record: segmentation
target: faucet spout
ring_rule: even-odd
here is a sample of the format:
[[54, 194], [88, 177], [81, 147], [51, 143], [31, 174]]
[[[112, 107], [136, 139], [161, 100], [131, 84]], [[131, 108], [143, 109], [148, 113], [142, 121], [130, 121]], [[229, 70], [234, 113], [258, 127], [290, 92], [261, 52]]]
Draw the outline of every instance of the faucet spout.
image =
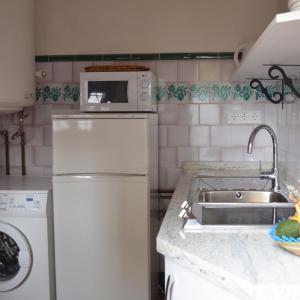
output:
[[278, 144], [275, 132], [274, 131], [271, 127], [265, 124], [263, 124], [256, 127], [251, 134], [249, 138], [247, 150], [247, 153], [251, 154], [253, 149], [253, 143], [257, 133], [261, 130], [263, 129], [267, 131], [270, 135], [272, 140], [273, 148], [273, 157], [272, 170], [267, 172], [261, 172], [259, 177], [264, 178], [271, 179], [272, 181], [272, 189], [275, 191], [279, 191], [280, 189], [278, 181]]

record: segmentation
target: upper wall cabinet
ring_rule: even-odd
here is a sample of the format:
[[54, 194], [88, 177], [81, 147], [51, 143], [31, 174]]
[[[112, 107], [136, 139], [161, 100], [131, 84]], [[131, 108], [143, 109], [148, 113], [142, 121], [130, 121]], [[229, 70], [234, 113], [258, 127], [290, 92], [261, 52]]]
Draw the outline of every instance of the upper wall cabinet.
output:
[[35, 82], [34, 63], [34, 0], [0, 0], [0, 36], [1, 40], [0, 53], [0, 113], [7, 113], [19, 111], [25, 106], [33, 105], [34, 101]]
[[300, 66], [294, 66], [296, 65], [300, 65], [300, 10], [292, 12], [277, 14], [270, 24], [249, 51], [247, 56], [245, 57], [233, 76], [233, 81], [247, 80], [245, 79], [256, 78], [261, 79], [268, 78], [268, 70], [271, 65], [283, 65], [284, 68], [289, 77], [296, 78], [300, 78]]

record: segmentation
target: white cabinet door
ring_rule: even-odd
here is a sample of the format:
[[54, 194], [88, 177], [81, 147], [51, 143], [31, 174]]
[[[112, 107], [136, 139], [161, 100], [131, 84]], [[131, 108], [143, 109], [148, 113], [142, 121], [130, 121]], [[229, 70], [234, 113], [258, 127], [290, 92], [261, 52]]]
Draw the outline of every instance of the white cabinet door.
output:
[[166, 300], [230, 300], [240, 300], [240, 299], [214, 284], [195, 273], [181, 266], [171, 259], [165, 258], [165, 265], [166, 291], [168, 294]]
[[62, 300], [102, 299], [117, 300], [149, 300], [150, 269], [149, 264], [149, 217], [148, 184], [147, 177], [129, 177], [125, 176], [115, 177], [100, 176], [89, 178], [89, 176], [67, 177], [53, 177], [54, 201], [55, 256], [56, 265], [57, 299]]
[[115, 173], [138, 174], [148, 174], [148, 119], [105, 119], [57, 119], [53, 120], [53, 170], [54, 174], [84, 174]]

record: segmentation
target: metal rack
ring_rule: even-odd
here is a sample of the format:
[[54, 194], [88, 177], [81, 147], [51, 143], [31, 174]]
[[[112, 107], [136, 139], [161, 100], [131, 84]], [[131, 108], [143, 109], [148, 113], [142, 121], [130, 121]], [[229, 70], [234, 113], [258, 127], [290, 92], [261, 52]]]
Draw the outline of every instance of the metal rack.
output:
[[[286, 73], [282, 67], [300, 67], [300, 65], [292, 65], [288, 64], [282, 65], [269, 65], [267, 64], [263, 66], [269, 66], [268, 75], [270, 79], [258, 79], [256, 78], [251, 80], [250, 84], [251, 88], [256, 90], [259, 89], [261, 90], [262, 94], [264, 94], [267, 100], [275, 104], [280, 104], [288, 103], [292, 103], [298, 100], [297, 98], [300, 98], [300, 92], [296, 88], [292, 79], [292, 78], [288, 77]], [[270, 95], [267, 89], [262, 82], [262, 80], [279, 80], [281, 83], [281, 91], [277, 91]], [[296, 99], [287, 100], [285, 97], [285, 86], [289, 88], [294, 95], [296, 96]]]

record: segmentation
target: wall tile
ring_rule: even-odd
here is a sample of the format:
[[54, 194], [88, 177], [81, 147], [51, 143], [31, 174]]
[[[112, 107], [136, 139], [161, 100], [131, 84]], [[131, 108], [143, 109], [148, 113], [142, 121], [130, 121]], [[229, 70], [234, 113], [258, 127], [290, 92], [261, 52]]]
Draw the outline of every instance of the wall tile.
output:
[[53, 62], [53, 82], [58, 83], [71, 83], [72, 81], [72, 62]]
[[167, 131], [168, 146], [187, 146], [188, 144], [188, 126], [168, 126]]
[[223, 148], [221, 151], [221, 160], [224, 161], [243, 161], [243, 149], [241, 148]]
[[[21, 167], [21, 149], [20, 145], [11, 145], [10, 148], [10, 163], [11, 167]], [[26, 166], [34, 165], [33, 154], [33, 147], [29, 146], [25, 146], [25, 152]]]
[[47, 146], [52, 146], [52, 127], [50, 126], [44, 126], [44, 145]]
[[173, 81], [173, 82], [177, 81], [177, 61], [157, 61], [156, 63], [156, 67], [157, 75], [159, 79], [163, 79], [167, 81]]
[[159, 189], [162, 190], [166, 190], [167, 188], [167, 169], [165, 168], [161, 168], [160, 166], [158, 173], [159, 171]]
[[179, 178], [182, 173], [182, 169], [180, 168], [167, 168], [167, 189], [172, 190], [174, 190], [177, 184]]
[[195, 125], [199, 124], [199, 106], [196, 104], [188, 104], [184, 105], [178, 105], [178, 124], [183, 125]]
[[177, 159], [176, 148], [169, 148], [165, 147], [159, 149], [159, 157], [160, 167], [164, 168], [165, 167], [176, 167], [177, 165]]
[[247, 147], [249, 138], [254, 128], [253, 126], [241, 125], [234, 125], [236, 126], [231, 126], [231, 146], [242, 146], [245, 148]]
[[230, 147], [231, 145], [231, 127], [229, 126], [211, 126], [211, 145], [213, 146], [217, 146]]
[[52, 83], [53, 81], [53, 63], [49, 62], [45, 63], [36, 63], [35, 68], [36, 71], [46, 71], [47, 73], [48, 74], [44, 77], [36, 77], [36, 82], [39, 83]]
[[167, 145], [167, 126], [161, 125], [159, 125], [158, 130], [158, 137], [159, 141], [158, 142], [159, 147], [166, 147]]
[[42, 146], [43, 144], [43, 134], [44, 134], [42, 126], [34, 126], [36, 127], [29, 126], [31, 127], [28, 126], [24, 127], [26, 134], [25, 139], [26, 137], [26, 144], [29, 146]]
[[194, 146], [208, 146], [209, 144], [209, 127], [207, 126], [190, 126], [189, 129], [189, 145]]
[[84, 68], [92, 65], [92, 62], [88, 61], [76, 61], [78, 62], [73, 62], [72, 75], [72, 82], [77, 83], [81, 82], [80, 81], [80, 72], [84, 72], [85, 71]]
[[198, 161], [199, 159], [199, 148], [191, 147], [179, 147], [177, 153], [177, 166], [181, 168], [184, 161]]
[[35, 165], [40, 166], [52, 166], [52, 147], [42, 146], [44, 147], [39, 147], [35, 148]]
[[201, 60], [199, 63], [199, 74], [198, 76], [199, 80], [204, 81], [219, 81], [221, 78], [221, 65], [220, 60]]
[[200, 105], [200, 124], [206, 124], [211, 125], [220, 124], [220, 106], [217, 104], [204, 104]]
[[182, 61], [178, 61], [178, 81], [185, 82], [193, 81], [197, 81], [198, 79], [198, 62], [196, 61], [189, 61], [186, 60]]
[[233, 60], [229, 59], [231, 60], [222, 60], [221, 63], [221, 81], [226, 82], [232, 81], [231, 80], [232, 76], [236, 68]]
[[217, 148], [209, 147], [200, 147], [199, 158], [200, 161], [220, 161], [221, 159], [221, 149], [216, 147]]
[[178, 111], [177, 104], [158, 104], [159, 122], [159, 124], [177, 124], [178, 116]]
[[45, 104], [41, 105], [37, 104], [34, 107], [34, 124], [39, 125], [50, 125], [51, 123], [51, 115], [53, 106], [50, 104]]

